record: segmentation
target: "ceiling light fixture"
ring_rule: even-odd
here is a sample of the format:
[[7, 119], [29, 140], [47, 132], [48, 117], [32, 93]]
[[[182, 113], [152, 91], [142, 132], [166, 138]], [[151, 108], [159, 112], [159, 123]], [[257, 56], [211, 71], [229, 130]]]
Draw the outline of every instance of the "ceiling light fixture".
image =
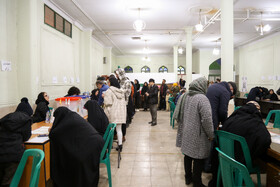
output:
[[183, 54], [184, 49], [183, 48], [181, 45], [182, 40], [180, 40], [180, 44], [178, 49], [178, 53], [181, 54]]
[[138, 8], [138, 14], [139, 12], [138, 17], [138, 19], [134, 21], [133, 26], [133, 27], [137, 32], [141, 32], [144, 28], [145, 30], [146, 24], [143, 20], [140, 19], [140, 8]]
[[262, 11], [261, 14], [260, 25], [256, 25], [255, 28], [257, 32], [259, 32], [260, 35], [263, 35], [265, 31], [266, 32], [269, 32], [271, 30], [271, 26], [269, 24], [263, 25], [262, 20]]
[[147, 40], [145, 40], [145, 47], [143, 49], [143, 53], [145, 54], [149, 54], [150, 51], [148, 47], [147, 46], [147, 42], [146, 44]]
[[199, 11], [199, 23], [195, 25], [195, 27], [196, 31], [201, 32], [203, 32], [203, 25], [201, 23], [201, 8]]
[[217, 46], [217, 41], [219, 40], [216, 40], [216, 44], [214, 49], [213, 50], [213, 55], [219, 56], [218, 55], [220, 54], [220, 50]]

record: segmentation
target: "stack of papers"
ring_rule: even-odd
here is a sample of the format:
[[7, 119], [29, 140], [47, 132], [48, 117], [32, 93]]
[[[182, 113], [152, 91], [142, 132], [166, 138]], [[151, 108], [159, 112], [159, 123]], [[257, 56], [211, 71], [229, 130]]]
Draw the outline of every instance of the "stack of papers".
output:
[[273, 143], [280, 144], [280, 135], [276, 133], [270, 132], [271, 136], [271, 140]]
[[26, 143], [43, 143], [48, 140], [49, 140], [49, 139], [48, 135], [47, 137], [36, 137], [28, 140]]
[[49, 133], [48, 129], [51, 128], [47, 126], [43, 126], [37, 129], [32, 131], [32, 134], [49, 134]]

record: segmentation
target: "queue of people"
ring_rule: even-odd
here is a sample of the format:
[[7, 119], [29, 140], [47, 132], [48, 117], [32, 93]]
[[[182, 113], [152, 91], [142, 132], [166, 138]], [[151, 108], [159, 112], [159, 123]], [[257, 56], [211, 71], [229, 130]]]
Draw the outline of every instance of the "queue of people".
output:
[[[214, 130], [221, 129], [244, 137], [248, 144], [252, 158], [256, 159], [264, 156], [271, 143], [271, 137], [265, 126], [260, 114], [260, 106], [253, 100], [257, 98], [275, 99], [274, 91], [270, 89], [264, 97], [265, 89], [260, 87], [253, 88], [250, 92], [248, 97], [249, 103], [234, 112], [228, 118], [228, 109], [229, 101], [237, 94], [237, 88], [234, 82], [218, 82], [208, 86], [207, 79], [203, 77], [193, 80], [187, 89], [180, 87], [184, 85], [184, 81], [180, 79], [180, 86], [175, 82], [169, 90], [164, 78], [160, 87], [156, 85], [153, 78], [145, 82], [140, 92], [140, 85], [138, 80], [130, 81], [123, 69], [118, 68], [114, 73], [107, 77], [98, 78], [96, 82], [97, 89], [92, 91], [91, 99], [85, 103], [84, 107], [88, 112], [87, 120], [65, 107], [58, 107], [54, 113], [55, 120], [49, 134], [51, 155], [51, 177], [55, 186], [97, 186], [99, 178], [99, 164], [100, 154], [104, 144], [103, 136], [109, 123], [117, 123], [116, 130], [117, 150], [122, 151], [127, 128], [131, 122], [136, 111], [142, 104], [145, 112], [149, 108], [151, 116], [150, 126], [157, 126], [157, 110], [169, 109], [169, 98], [173, 97], [176, 107], [173, 117], [178, 121], [178, 129], [176, 143], [184, 155], [185, 181], [186, 185], [193, 183], [194, 187], [204, 187], [201, 177], [202, 171], [211, 171], [212, 179], [207, 186], [217, 186], [218, 156], [214, 149], [217, 145], [214, 140]], [[9, 186], [24, 151], [23, 143], [30, 138], [32, 123], [44, 121], [49, 110], [49, 97], [46, 92], [42, 92], [37, 96], [35, 114], [26, 98], [22, 98], [15, 112], [11, 113], [0, 119], [0, 178], [1, 186]], [[80, 90], [76, 87], [71, 87], [66, 96], [80, 95]], [[244, 163], [244, 158], [239, 153], [237, 160]]]

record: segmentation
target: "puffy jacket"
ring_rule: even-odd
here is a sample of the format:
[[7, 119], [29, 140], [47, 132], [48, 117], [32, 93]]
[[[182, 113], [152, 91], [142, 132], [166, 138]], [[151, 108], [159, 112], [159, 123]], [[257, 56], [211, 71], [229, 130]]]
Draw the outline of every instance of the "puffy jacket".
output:
[[158, 104], [158, 86], [154, 84], [154, 85], [150, 87], [148, 91], [149, 97], [149, 103], [152, 104]]
[[206, 95], [210, 102], [212, 111], [212, 116], [213, 120], [214, 130], [217, 129], [218, 125], [221, 121], [222, 124], [227, 118], [228, 114], [228, 107], [229, 101], [231, 98], [232, 93], [231, 92], [229, 85], [227, 82], [223, 82], [219, 83], [216, 83], [209, 87]]
[[29, 139], [31, 135], [31, 129], [32, 121], [31, 117], [30, 117], [24, 113], [20, 112], [15, 112], [7, 115], [0, 119], [0, 163], [15, 162], [19, 162], [22, 156], [24, 151], [24, 147], [23, 143]]
[[122, 89], [119, 89], [113, 86], [110, 86], [104, 94], [104, 111], [108, 118], [110, 123], [114, 123], [119, 124], [126, 123], [126, 113], [127, 115], [126, 108], [126, 104], [125, 97], [124, 93]]

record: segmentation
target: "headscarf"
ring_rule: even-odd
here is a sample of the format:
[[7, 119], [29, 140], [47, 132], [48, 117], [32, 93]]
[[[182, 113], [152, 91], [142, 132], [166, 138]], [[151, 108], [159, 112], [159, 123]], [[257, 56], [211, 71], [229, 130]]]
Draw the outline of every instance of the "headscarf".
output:
[[173, 83], [173, 87], [174, 87], [179, 85], [177, 83]]
[[120, 89], [120, 85], [117, 79], [113, 77], [111, 77], [110, 79], [109, 77], [110, 85]]
[[[142, 95], [148, 91], [148, 83], [146, 81], [143, 85], [141, 92]], [[146, 87], [145, 85], [146, 83]]]
[[52, 129], [56, 128], [57, 126], [60, 122], [61, 121], [62, 121], [69, 112], [72, 112], [66, 107], [60, 107], [56, 109], [54, 113], [54, 115], [55, 119], [53, 124]]
[[250, 101], [245, 104], [250, 104], [250, 103], [255, 105], [258, 110], [260, 111], [260, 105], [255, 101]]
[[23, 112], [27, 114], [28, 116], [32, 116], [33, 112], [33, 110], [30, 105], [27, 98], [25, 97], [21, 99], [21, 103], [17, 106], [16, 111], [16, 112], [20, 111], [18, 112]]
[[203, 94], [205, 95], [207, 91], [207, 79], [205, 77], [201, 77], [196, 79], [190, 83], [189, 88], [188, 95], [192, 96], [198, 94]]
[[121, 82], [122, 82], [126, 80], [126, 74], [124, 70], [125, 69], [120, 68], [117, 68], [115, 71], [115, 73], [118, 77]]
[[45, 92], [41, 92], [38, 96], [36, 102], [35, 102], [37, 105], [41, 102], [45, 102], [47, 106], [49, 103], [44, 97]]
[[88, 110], [88, 121], [99, 133], [99, 134], [103, 136], [104, 135], [106, 130], [109, 123], [109, 121], [104, 111], [99, 105], [96, 101], [92, 100], [88, 100], [84, 106], [84, 108]]

